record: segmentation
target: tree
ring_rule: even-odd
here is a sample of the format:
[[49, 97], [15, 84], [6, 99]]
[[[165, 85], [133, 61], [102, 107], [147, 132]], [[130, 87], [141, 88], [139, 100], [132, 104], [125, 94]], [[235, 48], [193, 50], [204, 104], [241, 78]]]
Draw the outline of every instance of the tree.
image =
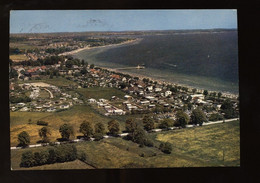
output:
[[180, 110], [180, 111], [177, 112], [176, 117], [177, 118], [176, 121], [175, 125], [180, 126], [184, 128], [185, 128], [189, 121], [189, 116], [187, 114]]
[[137, 124], [135, 120], [134, 122], [134, 119], [130, 118], [132, 119], [127, 119], [126, 122], [125, 126], [126, 130], [126, 131], [131, 133], [137, 128]]
[[112, 120], [108, 122], [108, 129], [110, 134], [114, 135], [118, 135], [120, 128], [119, 129], [119, 124], [116, 120]]
[[74, 130], [72, 126], [68, 124], [64, 123], [66, 124], [61, 125], [59, 129], [59, 131], [61, 134], [62, 138], [67, 139], [65, 140], [69, 140], [70, 136], [72, 135], [73, 137], [74, 133]]
[[103, 123], [99, 122], [100, 123], [96, 123], [95, 126], [95, 134], [102, 134], [102, 136], [105, 132], [105, 127]]
[[207, 96], [208, 94], [208, 90], [204, 90], [203, 95]]
[[93, 128], [91, 124], [90, 123], [90, 122], [85, 121], [83, 122], [82, 122], [80, 126], [80, 130], [79, 130], [82, 134], [83, 132], [84, 137], [89, 138], [93, 135]]
[[51, 134], [50, 129], [46, 127], [42, 127], [39, 131], [39, 136], [42, 138], [42, 142], [49, 142], [49, 138], [48, 138]]
[[238, 116], [237, 115], [234, 108], [233, 109], [233, 105], [230, 99], [226, 99], [221, 106], [221, 112], [225, 113], [224, 116], [227, 120], [228, 119]]
[[148, 131], [154, 129], [154, 121], [149, 115], [145, 115], [143, 119], [144, 129]]
[[159, 126], [161, 128], [165, 129], [166, 127], [166, 129], [171, 126], [173, 126], [174, 121], [171, 119], [166, 119], [162, 120], [162, 121]]
[[220, 91], [218, 94], [218, 98], [219, 98], [223, 95], [222, 94]]
[[199, 124], [200, 126], [204, 123], [203, 122], [207, 121], [206, 117], [203, 111], [198, 108], [197, 108], [193, 110], [191, 116], [191, 123], [195, 124]]
[[34, 160], [34, 156], [32, 152], [33, 151], [27, 151], [23, 153], [21, 159], [20, 167], [30, 167], [34, 166], [35, 162]]
[[159, 147], [159, 149], [163, 152], [167, 154], [170, 154], [172, 150], [172, 147], [170, 143], [168, 142], [162, 142]]
[[214, 113], [210, 115], [209, 120], [210, 121], [214, 121], [223, 120], [224, 119], [222, 115], [218, 113]]
[[195, 94], [197, 90], [196, 88], [193, 88], [192, 91], [193, 94]]
[[91, 64], [90, 67], [90, 69], [93, 69], [94, 68], [94, 64]]
[[139, 127], [133, 131], [132, 140], [134, 142], [140, 144], [140, 145], [142, 148], [145, 144], [146, 139], [146, 135], [144, 129], [143, 129]]
[[28, 146], [28, 145], [30, 142], [30, 138], [29, 134], [25, 131], [24, 131], [22, 132], [18, 135], [18, 137], [19, 145], [17, 146], [21, 146], [24, 147]]

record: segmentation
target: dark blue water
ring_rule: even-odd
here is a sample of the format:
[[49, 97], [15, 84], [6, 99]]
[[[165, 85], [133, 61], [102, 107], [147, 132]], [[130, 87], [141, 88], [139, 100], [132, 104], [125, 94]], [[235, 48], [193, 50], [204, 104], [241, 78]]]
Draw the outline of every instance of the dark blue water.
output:
[[130, 66], [136, 66], [139, 64], [145, 64], [146, 69], [142, 70], [129, 70], [128, 73], [135, 73], [157, 78], [164, 80], [178, 83], [204, 89], [226, 91], [224, 92], [238, 93], [238, 56], [237, 35], [237, 31], [228, 31], [224, 32], [195, 34], [175, 34], [161, 35], [143, 36], [141, 41], [137, 44], [133, 44], [116, 47], [116, 46], [108, 48], [99, 48], [91, 50], [87, 50], [77, 53], [75, 56], [97, 65], [113, 68], [118, 68]]

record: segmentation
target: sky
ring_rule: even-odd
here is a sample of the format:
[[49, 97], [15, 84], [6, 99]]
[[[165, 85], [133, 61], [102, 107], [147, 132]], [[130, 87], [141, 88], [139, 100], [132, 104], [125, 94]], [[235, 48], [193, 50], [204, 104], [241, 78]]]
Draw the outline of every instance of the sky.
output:
[[39, 33], [62, 32], [75, 32], [98, 31], [119, 31], [156, 30], [170, 30], [193, 29], [202, 29], [225, 28], [237, 28], [237, 11], [232, 9], [226, 9], [224, 10], [12, 10], [10, 13], [10, 33]]

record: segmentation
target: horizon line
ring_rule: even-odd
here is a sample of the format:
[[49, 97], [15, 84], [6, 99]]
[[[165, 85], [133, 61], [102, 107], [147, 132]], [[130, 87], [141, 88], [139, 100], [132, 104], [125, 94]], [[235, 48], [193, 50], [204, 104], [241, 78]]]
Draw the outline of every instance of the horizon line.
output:
[[161, 29], [153, 30], [130, 30], [110, 31], [112, 30], [108, 31], [73, 31], [57, 32], [31, 32], [15, 33], [11, 33], [11, 32], [8, 34], [43, 34], [60, 33], [83, 33], [100, 32], [147, 32], [152, 31], [150, 32], [155, 31], [153, 32], [158, 31], [188, 31], [205, 30], [236, 30], [239, 28], [203, 28], [199, 29], [171, 29], [159, 30]]

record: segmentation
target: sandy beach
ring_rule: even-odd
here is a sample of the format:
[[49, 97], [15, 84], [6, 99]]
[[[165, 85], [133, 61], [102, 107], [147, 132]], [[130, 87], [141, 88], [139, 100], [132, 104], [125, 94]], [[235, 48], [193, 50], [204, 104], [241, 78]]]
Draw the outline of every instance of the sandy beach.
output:
[[137, 38], [137, 39], [126, 41], [125, 41], [121, 43], [116, 44], [112, 44], [101, 46], [97, 46], [93, 47], [85, 46], [87, 47], [77, 49], [69, 52], [65, 52], [58, 55], [58, 56], [65, 55], [63, 56], [67, 55], [70, 55], [75, 54], [81, 51], [85, 50], [89, 50], [97, 48], [108, 48], [113, 46], [117, 46], [130, 44], [135, 43], [135, 44], [141, 41], [142, 40], [141, 38]]

